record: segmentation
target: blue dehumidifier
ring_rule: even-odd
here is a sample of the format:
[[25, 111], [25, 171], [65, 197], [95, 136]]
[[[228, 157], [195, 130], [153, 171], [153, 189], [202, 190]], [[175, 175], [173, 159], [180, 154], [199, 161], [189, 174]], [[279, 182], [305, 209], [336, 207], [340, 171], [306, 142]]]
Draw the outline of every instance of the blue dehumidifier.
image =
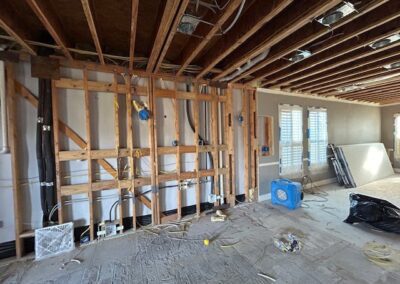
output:
[[302, 186], [299, 182], [294, 182], [288, 179], [276, 179], [271, 182], [271, 198], [272, 204], [284, 206], [292, 210], [297, 208], [301, 206], [302, 201], [303, 197]]

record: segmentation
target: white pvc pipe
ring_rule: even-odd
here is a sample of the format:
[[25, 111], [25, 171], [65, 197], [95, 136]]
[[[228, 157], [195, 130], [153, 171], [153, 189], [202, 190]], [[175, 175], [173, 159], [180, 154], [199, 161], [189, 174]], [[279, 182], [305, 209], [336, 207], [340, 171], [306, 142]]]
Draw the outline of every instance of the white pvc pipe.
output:
[[0, 107], [1, 123], [2, 139], [2, 143], [0, 151], [0, 154], [4, 154], [9, 152], [8, 138], [7, 131], [7, 121], [6, 102], [6, 98], [5, 91], [6, 93], [5, 82], [5, 68], [4, 61], [0, 61]]

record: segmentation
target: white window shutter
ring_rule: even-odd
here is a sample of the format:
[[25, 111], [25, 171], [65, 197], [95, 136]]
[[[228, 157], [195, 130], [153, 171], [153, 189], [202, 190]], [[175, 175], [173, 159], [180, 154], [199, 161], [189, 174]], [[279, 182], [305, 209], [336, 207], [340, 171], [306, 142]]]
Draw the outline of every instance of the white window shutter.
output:
[[280, 174], [284, 176], [289, 176], [302, 173], [303, 155], [303, 111], [301, 107], [288, 105], [279, 105], [279, 112], [280, 138], [279, 144], [280, 162]]
[[310, 168], [316, 167], [320, 167], [327, 166], [327, 150], [328, 140], [327, 117], [327, 110], [323, 108], [309, 108], [308, 111], [308, 159]]

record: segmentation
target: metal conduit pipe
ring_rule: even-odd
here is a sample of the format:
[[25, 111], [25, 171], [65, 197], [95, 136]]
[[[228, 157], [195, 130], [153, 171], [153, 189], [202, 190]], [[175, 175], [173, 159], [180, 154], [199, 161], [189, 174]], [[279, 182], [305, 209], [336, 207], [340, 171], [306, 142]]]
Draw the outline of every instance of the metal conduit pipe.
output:
[[4, 61], [0, 61], [0, 100], [1, 128], [2, 142], [0, 152], [0, 154], [4, 154], [9, 153], [8, 137], [7, 132], [7, 115], [6, 102], [6, 98], [5, 91], [6, 93], [5, 82], [5, 68]]

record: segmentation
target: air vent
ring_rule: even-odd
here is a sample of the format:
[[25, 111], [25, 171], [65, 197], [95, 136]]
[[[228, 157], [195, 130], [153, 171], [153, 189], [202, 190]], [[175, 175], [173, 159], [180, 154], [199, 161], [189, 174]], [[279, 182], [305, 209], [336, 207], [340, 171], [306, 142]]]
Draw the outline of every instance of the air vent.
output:
[[184, 15], [181, 20], [177, 28], [178, 32], [189, 35], [192, 35], [200, 21], [201, 20], [193, 16], [188, 15]]
[[400, 68], [400, 62], [395, 62], [397, 63], [387, 64], [389, 65], [384, 65], [383, 68], [390, 70], [396, 69]]
[[289, 58], [289, 61], [293, 61], [291, 62], [295, 63], [305, 59], [306, 58], [310, 57], [313, 54], [309, 51], [307, 50], [297, 50], [293, 56]]
[[330, 27], [330, 26], [346, 16], [356, 11], [352, 3], [346, 2], [344, 2], [340, 4], [340, 5], [333, 9], [329, 11], [323, 16], [317, 19], [317, 22], [321, 23], [322, 25]]
[[369, 45], [371, 48], [376, 49], [377, 49], [388, 46], [389, 45], [400, 40], [400, 35], [398, 34], [396, 34], [391, 36], [377, 41]]

